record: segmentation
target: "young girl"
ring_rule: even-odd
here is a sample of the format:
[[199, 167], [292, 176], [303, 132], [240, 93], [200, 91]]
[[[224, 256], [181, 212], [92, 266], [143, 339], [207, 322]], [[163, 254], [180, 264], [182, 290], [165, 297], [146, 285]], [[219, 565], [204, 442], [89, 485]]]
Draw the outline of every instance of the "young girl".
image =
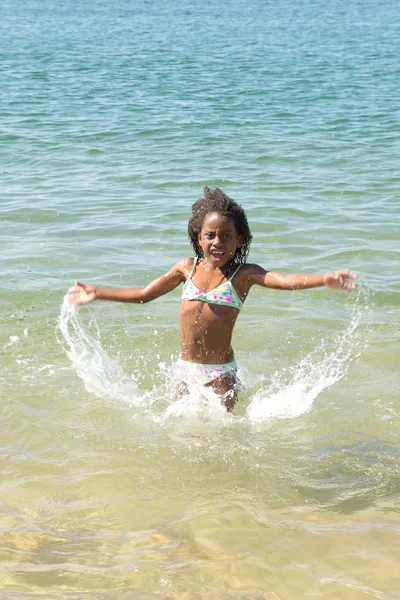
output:
[[343, 289], [349, 291], [357, 285], [352, 281], [357, 278], [347, 270], [342, 270], [320, 274], [297, 274], [285, 275], [265, 270], [258, 265], [246, 263], [252, 237], [244, 210], [219, 189], [211, 190], [205, 187], [203, 197], [192, 205], [192, 214], [188, 226], [188, 234], [195, 253], [195, 258], [187, 257], [177, 262], [171, 270], [143, 288], [110, 289], [77, 282], [69, 291], [69, 302], [76, 305], [85, 304], [97, 300], [108, 300], [143, 304], [168, 293], [183, 283], [180, 317], [180, 358], [177, 365], [178, 376], [183, 382], [196, 381], [212, 389], [219, 397], [228, 410], [232, 410], [238, 394], [237, 367], [231, 342], [234, 325], [252, 286], [289, 290], [305, 289], [323, 286]]

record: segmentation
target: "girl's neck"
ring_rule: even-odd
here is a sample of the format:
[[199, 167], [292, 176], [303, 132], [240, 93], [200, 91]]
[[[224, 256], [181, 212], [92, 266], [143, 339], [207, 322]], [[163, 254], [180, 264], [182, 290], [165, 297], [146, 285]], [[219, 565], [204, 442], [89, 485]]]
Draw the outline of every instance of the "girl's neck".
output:
[[233, 270], [237, 265], [233, 261], [233, 259], [232, 259], [224, 265], [220, 266], [214, 266], [210, 263], [208, 261], [206, 257], [201, 257], [199, 258], [198, 259], [198, 264], [202, 264], [205, 270], [208, 271], [220, 272], [226, 277], [228, 276], [229, 272]]

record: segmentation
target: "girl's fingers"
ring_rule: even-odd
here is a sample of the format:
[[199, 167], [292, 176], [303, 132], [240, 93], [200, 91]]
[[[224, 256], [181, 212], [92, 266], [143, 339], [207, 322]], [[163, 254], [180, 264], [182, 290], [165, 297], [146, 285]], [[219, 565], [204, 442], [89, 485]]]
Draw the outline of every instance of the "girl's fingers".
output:
[[330, 273], [330, 283], [328, 279], [327, 286], [334, 288], [342, 289], [349, 292], [353, 289], [357, 288], [357, 284], [353, 282], [358, 279], [357, 275], [352, 274], [348, 269], [343, 269]]
[[344, 269], [336, 272], [340, 277], [343, 277], [347, 279], [351, 279], [354, 280], [358, 279], [357, 275], [354, 274], [349, 271], [349, 269]]
[[85, 284], [84, 284], [80, 282], [76, 281], [74, 287], [73, 285], [70, 289], [69, 287], [68, 293], [77, 293], [83, 291], [85, 291]]

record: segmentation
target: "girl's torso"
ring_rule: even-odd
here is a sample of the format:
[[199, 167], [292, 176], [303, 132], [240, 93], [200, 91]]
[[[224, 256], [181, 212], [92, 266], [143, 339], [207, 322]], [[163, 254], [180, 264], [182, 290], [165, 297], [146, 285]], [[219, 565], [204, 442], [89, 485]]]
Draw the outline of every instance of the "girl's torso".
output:
[[181, 325], [181, 358], [188, 361], [206, 364], [218, 364], [230, 362], [234, 359], [234, 355], [231, 343], [233, 329], [240, 310], [243, 305], [245, 295], [242, 290], [236, 289], [235, 284], [240, 278], [241, 269], [245, 268], [241, 265], [233, 267], [225, 274], [218, 269], [207, 269], [204, 261], [188, 259], [186, 278], [182, 294], [182, 303], [180, 315]]

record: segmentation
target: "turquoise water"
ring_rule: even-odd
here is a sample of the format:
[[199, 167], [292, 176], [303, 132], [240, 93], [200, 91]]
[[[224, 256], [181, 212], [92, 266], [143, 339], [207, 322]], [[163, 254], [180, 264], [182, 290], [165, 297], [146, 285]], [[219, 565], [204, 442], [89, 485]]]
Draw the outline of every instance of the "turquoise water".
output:
[[[0, 428], [0, 597], [24, 599], [229, 598], [299, 599], [308, 595], [323, 599], [400, 598], [398, 577], [399, 547], [399, 220], [400, 178], [398, 172], [400, 108], [398, 103], [400, 14], [395, 1], [323, 1], [176, 2], [171, 6], [160, 1], [38, 2], [3, 2], [0, 24], [0, 155], [1, 205], [0, 321], [2, 418]], [[179, 290], [146, 306], [98, 304], [76, 310], [67, 307], [63, 296], [75, 279], [114, 286], [145, 285], [191, 252], [186, 233], [191, 204], [201, 196], [203, 185], [219, 186], [245, 207], [254, 238], [249, 260], [281, 272], [318, 272], [349, 267], [360, 276], [360, 290], [350, 295], [324, 289], [293, 293], [253, 289], [235, 329], [234, 346], [246, 388], [234, 413], [229, 416], [212, 400], [193, 395], [180, 401], [168, 394], [167, 371], [178, 355]]]

